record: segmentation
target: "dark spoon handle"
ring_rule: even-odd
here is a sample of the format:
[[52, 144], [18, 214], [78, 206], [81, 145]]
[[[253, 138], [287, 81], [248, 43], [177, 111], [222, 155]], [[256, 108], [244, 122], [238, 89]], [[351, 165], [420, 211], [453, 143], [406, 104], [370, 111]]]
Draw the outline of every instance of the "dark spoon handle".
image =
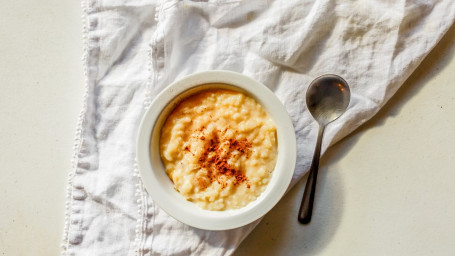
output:
[[319, 128], [317, 141], [315, 150], [313, 158], [305, 188], [300, 208], [298, 216], [298, 221], [303, 224], [307, 224], [311, 221], [313, 205], [316, 186], [317, 177], [318, 173], [319, 163], [321, 149], [322, 139], [325, 127], [324, 125], [320, 125]]

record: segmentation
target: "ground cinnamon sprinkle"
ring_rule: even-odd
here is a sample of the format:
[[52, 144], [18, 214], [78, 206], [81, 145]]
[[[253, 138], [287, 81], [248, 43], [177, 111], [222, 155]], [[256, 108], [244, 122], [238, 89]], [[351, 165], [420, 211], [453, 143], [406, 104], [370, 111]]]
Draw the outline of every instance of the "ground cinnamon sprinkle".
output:
[[187, 146], [183, 149], [186, 151], [190, 153], [194, 156], [195, 154], [190, 150], [188, 146]]
[[[250, 184], [248, 183], [248, 179], [242, 171], [234, 168], [228, 162], [229, 156], [236, 157], [240, 155], [245, 155], [248, 157], [252, 144], [245, 138], [240, 140], [232, 139], [227, 139], [222, 137], [214, 136], [215, 137], [206, 142], [206, 145], [198, 161], [201, 167], [207, 169], [208, 178], [211, 183], [218, 182], [223, 188], [227, 186], [228, 179], [230, 180], [236, 185], [243, 183], [246, 183], [247, 188], [250, 188]], [[229, 144], [229, 151], [225, 153], [222, 145], [227, 143]], [[201, 136], [200, 139], [205, 141], [205, 136]], [[238, 151], [238, 154], [233, 154], [234, 151]], [[202, 185], [200, 181], [198, 179], [198, 184]], [[202, 186], [200, 187], [204, 188], [207, 186]]]

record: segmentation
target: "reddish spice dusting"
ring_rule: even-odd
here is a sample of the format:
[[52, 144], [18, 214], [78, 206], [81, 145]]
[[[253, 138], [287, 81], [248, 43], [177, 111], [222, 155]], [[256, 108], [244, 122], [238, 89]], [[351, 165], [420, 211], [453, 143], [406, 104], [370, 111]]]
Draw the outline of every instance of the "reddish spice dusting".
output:
[[[224, 188], [228, 185], [228, 181], [231, 180], [235, 186], [242, 183], [246, 183], [247, 188], [251, 188], [248, 179], [242, 171], [231, 166], [228, 162], [229, 156], [236, 157], [240, 155], [244, 155], [248, 158], [252, 144], [245, 138], [240, 140], [223, 138], [219, 138], [218, 136], [214, 136], [213, 138], [205, 142], [206, 145], [201, 155], [198, 160], [201, 167], [207, 169], [207, 177], [210, 183], [217, 182]], [[197, 181], [201, 188], [206, 189], [207, 184], [198, 178]], [[224, 152], [222, 144], [228, 144], [229, 146], [228, 152]], [[205, 141], [205, 136], [201, 136], [200, 139]], [[234, 154], [231, 153], [235, 150], [240, 153]], [[225, 134], [226, 130], [223, 131]]]
[[192, 152], [191, 151], [187, 145], [184, 149], [184, 150], [189, 152], [190, 153], [194, 156], [196, 155]]

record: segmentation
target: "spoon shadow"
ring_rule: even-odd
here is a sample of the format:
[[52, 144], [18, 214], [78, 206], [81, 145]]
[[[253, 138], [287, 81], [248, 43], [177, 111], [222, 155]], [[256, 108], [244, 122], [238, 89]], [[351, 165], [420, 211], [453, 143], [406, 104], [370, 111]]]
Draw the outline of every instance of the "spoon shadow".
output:
[[[302, 226], [297, 221], [297, 213], [300, 206], [297, 202], [300, 202], [305, 187], [306, 177], [300, 180], [272, 210], [265, 216], [261, 222], [243, 242], [234, 254], [236, 256], [259, 255], [295, 255], [295, 251], [299, 251], [301, 255], [313, 255], [325, 248], [336, 233], [343, 213], [343, 185], [342, 176], [337, 170], [336, 166], [327, 164], [327, 162], [335, 162], [334, 156], [339, 159], [342, 149], [336, 150], [336, 146], [327, 151], [321, 161], [321, 166], [319, 175], [317, 185], [324, 188], [318, 191], [315, 196], [315, 201], [313, 217], [310, 225]], [[297, 244], [288, 241], [298, 241], [302, 242]]]

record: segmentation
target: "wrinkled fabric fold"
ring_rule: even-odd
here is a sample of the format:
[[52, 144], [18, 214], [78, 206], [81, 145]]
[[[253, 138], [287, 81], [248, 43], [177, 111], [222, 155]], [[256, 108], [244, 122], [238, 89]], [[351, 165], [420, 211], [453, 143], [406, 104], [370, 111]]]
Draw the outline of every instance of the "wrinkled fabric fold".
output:
[[455, 21], [455, 2], [451, 0], [417, 1], [348, 1], [334, 0], [278, 1], [240, 0], [200, 1], [90, 0], [83, 3], [84, 15], [84, 26], [86, 93], [75, 145], [74, 169], [70, 174], [63, 248], [68, 255], [230, 255], [259, 221], [237, 229], [225, 231], [206, 231], [193, 228], [177, 221], [158, 208], [143, 187], [135, 165], [135, 141], [139, 123], [146, 108], [161, 90], [177, 79], [196, 72], [208, 70], [228, 70], [242, 73], [259, 81], [271, 89], [285, 106], [295, 126], [298, 158], [292, 182], [294, 185], [309, 168], [318, 128], [305, 106], [306, 87], [315, 77], [329, 72], [344, 77], [351, 87], [351, 102], [346, 114], [327, 127], [323, 145], [323, 152], [331, 145], [347, 135], [373, 116], [393, 95]]

